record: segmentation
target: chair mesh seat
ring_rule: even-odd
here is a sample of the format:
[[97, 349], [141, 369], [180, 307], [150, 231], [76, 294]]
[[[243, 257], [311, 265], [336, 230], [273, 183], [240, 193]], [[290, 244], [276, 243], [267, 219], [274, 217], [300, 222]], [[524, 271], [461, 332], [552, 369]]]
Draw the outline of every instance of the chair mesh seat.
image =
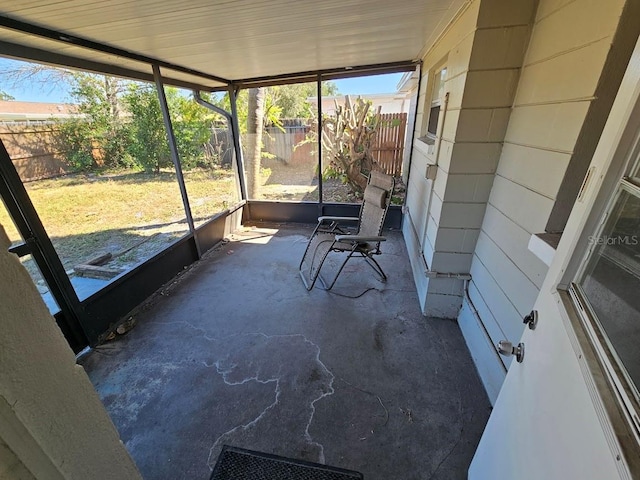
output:
[[325, 257], [330, 251], [336, 235], [332, 233], [318, 233], [312, 238], [309, 250], [313, 252], [313, 255], [309, 255], [304, 259], [303, 268], [304, 271], [308, 272], [310, 278], [316, 275], [318, 271], [321, 267]]
[[[385, 239], [381, 236], [385, 218], [390, 204], [395, 182], [393, 177], [379, 172], [372, 172], [366, 189], [364, 193], [364, 198], [360, 211], [359, 217], [350, 218], [334, 217], [320, 217], [318, 224], [312, 234], [299, 266], [299, 272], [307, 290], [311, 290], [319, 277], [328, 291], [332, 288], [348, 260], [352, 258], [364, 258], [378, 276], [381, 281], [386, 281], [386, 275], [373, 256], [380, 254], [380, 243]], [[320, 271], [326, 258], [332, 251], [347, 253], [335, 276], [327, 285], [320, 275]], [[348, 240], [340, 237], [345, 231], [340, 223], [358, 220], [357, 227]]]

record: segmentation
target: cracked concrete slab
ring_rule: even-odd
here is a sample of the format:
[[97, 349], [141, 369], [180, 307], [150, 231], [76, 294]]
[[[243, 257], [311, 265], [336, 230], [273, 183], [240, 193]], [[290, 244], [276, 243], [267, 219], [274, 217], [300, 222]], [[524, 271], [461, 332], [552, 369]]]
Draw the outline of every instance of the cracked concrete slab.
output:
[[456, 322], [421, 317], [404, 243], [399, 232], [391, 232], [379, 259], [390, 280], [380, 284], [363, 261], [350, 262], [331, 293], [316, 289], [307, 293], [298, 275], [297, 266], [310, 229], [279, 227], [244, 229], [164, 289], [135, 314], [137, 327], [116, 341], [97, 348], [80, 359], [145, 479], [207, 479], [223, 444], [361, 471], [367, 480], [386, 479], [418, 480], [466, 478], [466, 471], [489, 414], [489, 404]]

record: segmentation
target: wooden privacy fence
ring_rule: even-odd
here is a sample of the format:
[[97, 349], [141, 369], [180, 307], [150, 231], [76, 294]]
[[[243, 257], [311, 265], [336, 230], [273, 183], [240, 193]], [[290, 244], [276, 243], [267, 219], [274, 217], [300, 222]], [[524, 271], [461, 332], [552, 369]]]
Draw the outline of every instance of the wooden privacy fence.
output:
[[407, 121], [407, 113], [389, 113], [381, 115], [380, 125], [372, 147], [372, 154], [376, 162], [382, 171], [390, 175], [400, 176], [402, 168], [406, 127]]
[[[69, 172], [64, 151], [60, 151], [55, 138], [57, 125], [49, 122], [40, 123], [0, 123], [0, 136], [22, 180], [26, 181], [51, 177]], [[287, 164], [295, 165], [317, 161], [317, 146], [312, 142], [303, 143], [312, 127], [308, 125], [308, 119], [285, 119], [283, 123], [283, 130], [276, 127], [266, 127], [263, 139], [265, 150]], [[386, 173], [397, 176], [401, 175], [407, 118], [407, 113], [381, 114], [380, 125], [372, 147], [372, 154], [380, 169]], [[230, 163], [232, 154], [231, 140], [226, 137], [228, 131], [221, 129], [214, 129], [210, 143], [221, 148], [224, 154], [219, 160], [224, 164]]]
[[293, 118], [295, 119], [282, 119], [282, 129], [278, 127], [270, 126], [265, 127], [265, 133], [263, 137], [264, 150], [287, 164], [292, 164], [296, 165], [316, 160], [317, 156], [314, 152], [318, 149], [313, 142], [304, 142], [312, 127], [308, 125], [309, 119]]
[[21, 179], [27, 181], [57, 176], [68, 172], [65, 152], [59, 150], [56, 139], [56, 124], [48, 122], [34, 123], [10, 122], [12, 123], [0, 123], [0, 137]]
[[[298, 164], [316, 160], [314, 152], [318, 149], [313, 142], [302, 143], [313, 127], [306, 125], [307, 119], [287, 119], [283, 121], [282, 129], [274, 126], [265, 127], [265, 135], [263, 135], [264, 150], [287, 164]], [[407, 113], [389, 113], [381, 115], [379, 128], [372, 145], [372, 156], [382, 171], [390, 175], [401, 176], [407, 120]]]

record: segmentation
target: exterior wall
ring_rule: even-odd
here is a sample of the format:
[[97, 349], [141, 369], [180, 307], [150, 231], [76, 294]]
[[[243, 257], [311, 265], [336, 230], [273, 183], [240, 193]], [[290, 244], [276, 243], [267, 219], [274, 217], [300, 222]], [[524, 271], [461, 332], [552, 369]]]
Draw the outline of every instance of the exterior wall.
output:
[[[471, 264], [469, 294], [474, 306], [465, 303], [459, 317], [459, 322], [476, 362], [484, 365], [479, 369], [491, 400], [495, 400], [503, 379], [508, 362], [485, 351], [503, 338], [517, 343], [523, 331], [522, 317], [531, 310], [547, 272], [547, 266], [527, 248], [532, 234], [544, 232], [562, 180], [573, 153], [602, 74], [624, 4], [623, 0], [613, 0], [609, 2], [540, 0], [490, 196]], [[483, 325], [474, 317], [473, 306], [477, 309]]]
[[[468, 70], [480, 3], [478, 0], [470, 3], [452, 22], [437, 42], [423, 57], [422, 75], [416, 113], [416, 125], [415, 138], [411, 155], [410, 174], [407, 183], [407, 194], [403, 231], [412, 265], [413, 274], [423, 312], [425, 311], [429, 279], [424, 273], [427, 267], [426, 258], [432, 250], [427, 240], [426, 232], [428, 219], [440, 214], [441, 208], [430, 216], [430, 205], [434, 196], [432, 192], [433, 182], [426, 178], [427, 166], [437, 164], [437, 153], [434, 145], [429, 146], [417, 139], [425, 134], [425, 114], [428, 110], [428, 103], [425, 99], [430, 99], [433, 86], [430, 75], [434, 67], [446, 61], [448, 69], [447, 80], [444, 89], [449, 90], [454, 86], [449, 82]], [[455, 134], [457, 123], [449, 122], [448, 132]], [[463, 82], [454, 82], [460, 96], [464, 87]]]
[[15, 468], [24, 476], [17, 478], [28, 478], [27, 471], [35, 478], [52, 479], [141, 479], [137, 469], [121, 442], [115, 429], [83, 369], [76, 364], [74, 355], [48, 311], [30, 277], [15, 255], [8, 253], [9, 241], [0, 224], [0, 277], [2, 332], [0, 336], [0, 461], [0, 469]]
[[[407, 209], [409, 214], [405, 234], [411, 255], [414, 259], [413, 269], [424, 315], [438, 317], [457, 318], [462, 303], [464, 288], [463, 278], [468, 275], [499, 158], [529, 34], [529, 25], [533, 16], [534, 1], [515, 3], [501, 0], [486, 0], [472, 3], [437, 45], [423, 59], [422, 91], [420, 95], [416, 137], [426, 134], [426, 114], [430, 105], [431, 89], [430, 80], [435, 68], [447, 66], [444, 91], [448, 93], [448, 103], [444, 103], [440, 115], [439, 136], [432, 146], [420, 141], [415, 141], [408, 192]], [[437, 170], [435, 181], [426, 180], [424, 173], [428, 165]], [[429, 272], [424, 275], [425, 265]]]
[[640, 478], [640, 459], [636, 438], [625, 408], [618, 399], [616, 390], [571, 300], [558, 293], [557, 288], [574, 279], [584, 262], [590, 236], [596, 232], [602, 220], [602, 213], [616, 189], [627, 164], [637, 159], [638, 135], [640, 129], [640, 42], [638, 42], [589, 167], [600, 173], [592, 176], [580, 201], [575, 203], [535, 304], [540, 313], [540, 323], [534, 331], [525, 329], [522, 339], [526, 346], [525, 361], [510, 368], [469, 470], [468, 479], [516, 478], [520, 480], [559, 479], [575, 479], [588, 480]]

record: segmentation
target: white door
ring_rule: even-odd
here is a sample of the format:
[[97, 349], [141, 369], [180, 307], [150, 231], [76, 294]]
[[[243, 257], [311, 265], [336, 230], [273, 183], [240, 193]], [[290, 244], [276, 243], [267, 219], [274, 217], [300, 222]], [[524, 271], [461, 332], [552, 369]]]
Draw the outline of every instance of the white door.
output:
[[503, 479], [536, 480], [572, 479], [593, 480], [632, 478], [619, 438], [620, 422], [614, 427], [608, 416], [612, 403], [602, 387], [607, 383], [606, 370], [599, 374], [593, 363], [595, 357], [584, 343], [585, 336], [571, 303], [557, 290], [575, 279], [588, 249], [587, 238], [598, 230], [604, 205], [616, 193], [624, 166], [638, 157], [638, 135], [640, 131], [640, 51], [637, 45], [589, 170], [590, 177], [574, 207], [551, 266], [534, 307], [538, 312], [538, 324], [535, 330], [526, 329], [521, 341], [524, 345], [523, 363], [513, 361], [469, 470], [469, 478], [473, 480], [499, 480]]
[[565, 329], [559, 295], [545, 292], [537, 299], [536, 308], [540, 314], [536, 331], [527, 330], [521, 339], [525, 346], [525, 353], [522, 364], [513, 361], [470, 468], [468, 478], [476, 480], [486, 479], [551, 480], [555, 479], [610, 480], [619, 478], [615, 451], [610, 447], [583, 374], [580, 361]]

